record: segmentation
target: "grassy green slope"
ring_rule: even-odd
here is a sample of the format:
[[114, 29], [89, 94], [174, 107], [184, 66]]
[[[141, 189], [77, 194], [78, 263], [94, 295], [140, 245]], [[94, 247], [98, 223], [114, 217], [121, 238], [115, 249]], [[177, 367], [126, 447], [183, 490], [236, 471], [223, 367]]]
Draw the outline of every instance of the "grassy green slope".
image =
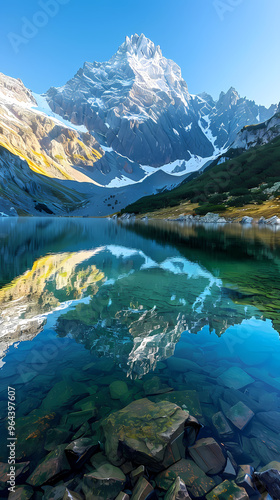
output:
[[142, 198], [125, 208], [122, 212], [134, 213], [138, 214], [150, 212], [168, 207], [174, 207], [185, 201], [189, 201], [200, 204], [195, 213], [203, 214], [209, 211], [223, 212], [229, 207], [239, 207], [251, 203], [261, 203], [269, 197], [263, 191], [267, 188], [272, 186], [275, 182], [280, 181], [280, 136], [268, 144], [253, 148], [234, 157], [237, 151], [231, 150], [226, 156], [232, 155], [231, 159], [219, 165], [212, 164], [204, 173], [172, 190], [163, 193]]

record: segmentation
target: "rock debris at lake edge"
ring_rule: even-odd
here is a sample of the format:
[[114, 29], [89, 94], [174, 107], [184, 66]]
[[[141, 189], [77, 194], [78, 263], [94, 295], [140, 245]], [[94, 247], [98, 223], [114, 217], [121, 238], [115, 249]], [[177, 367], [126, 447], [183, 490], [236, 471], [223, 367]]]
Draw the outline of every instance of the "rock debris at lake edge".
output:
[[[142, 380], [128, 380], [115, 371], [114, 363], [106, 359], [86, 365], [81, 373], [75, 373], [75, 379], [65, 379], [55, 384], [46, 394], [39, 408], [33, 407], [31, 398], [20, 403], [18, 407], [18, 433], [16, 477], [16, 493], [9, 493], [6, 486], [8, 467], [4, 462], [0, 464], [0, 497], [9, 499], [76, 500], [121, 500], [170, 499], [240, 500], [253, 499], [280, 500], [280, 467], [279, 454], [280, 408], [279, 399], [272, 391], [267, 397], [266, 412], [259, 400], [262, 390], [261, 376], [248, 360], [246, 371], [240, 367], [216, 368], [203, 362], [193, 363], [191, 373], [188, 364], [178, 363], [175, 358], [168, 358], [167, 364], [173, 378], [164, 374], [168, 368], [163, 361], [158, 368], [160, 376], [151, 375]], [[107, 383], [107, 389], [88, 382], [98, 365], [95, 382]], [[194, 390], [198, 376], [201, 384]], [[41, 460], [33, 457], [40, 452]], [[29, 380], [30, 389], [35, 380]], [[271, 377], [271, 382], [280, 383]], [[270, 384], [267, 376], [265, 383]]]
[[[189, 215], [182, 214], [175, 218], [162, 219], [162, 220], [191, 224], [203, 224], [207, 223], [214, 224], [221, 224], [238, 222], [244, 225], [248, 225], [256, 223], [260, 226], [280, 226], [280, 218], [276, 215], [266, 219], [262, 216], [259, 220], [256, 220], [252, 217], [245, 216], [241, 219], [231, 218], [228, 217], [226, 218], [217, 214], [209, 212], [204, 216], [195, 215], [187, 214]], [[135, 220], [136, 218], [135, 214], [125, 213], [118, 217], [116, 214], [111, 217], [112, 220], [131, 221]], [[149, 221], [149, 216], [144, 216], [139, 220], [145, 221]], [[151, 216], [150, 220], [152, 220]]]

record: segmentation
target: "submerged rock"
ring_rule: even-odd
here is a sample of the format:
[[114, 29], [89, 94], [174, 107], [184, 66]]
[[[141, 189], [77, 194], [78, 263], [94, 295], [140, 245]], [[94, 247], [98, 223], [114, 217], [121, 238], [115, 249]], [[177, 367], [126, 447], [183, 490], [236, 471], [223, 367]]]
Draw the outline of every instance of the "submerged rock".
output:
[[257, 492], [254, 485], [253, 474], [253, 468], [249, 465], [241, 465], [237, 477], [235, 481], [237, 485], [244, 488], [248, 494], [250, 496], [255, 495], [258, 493]]
[[55, 427], [57, 428], [52, 428], [47, 431], [46, 433], [46, 437], [44, 447], [44, 449], [48, 451], [54, 451], [58, 444], [59, 445], [67, 442], [71, 435], [71, 434], [68, 429], [66, 429], [63, 427]]
[[89, 391], [86, 385], [71, 381], [71, 383], [65, 380], [56, 383], [48, 393], [46, 397], [43, 401], [40, 408], [45, 409], [49, 411], [56, 411], [60, 410], [64, 407], [70, 406], [76, 401], [89, 394]]
[[256, 417], [260, 422], [273, 431], [277, 433], [280, 433], [280, 412], [274, 411], [270, 411], [266, 412], [259, 412], [256, 416]]
[[154, 490], [151, 484], [143, 477], [138, 480], [138, 481], [134, 489], [133, 488], [133, 493], [131, 499], [132, 500], [146, 500], [147, 498]]
[[226, 459], [223, 453], [221, 448], [216, 441], [212, 438], [205, 438], [197, 441], [193, 446], [188, 449], [190, 455], [199, 467], [206, 473], [215, 475], [220, 473], [225, 468], [226, 464]]
[[255, 472], [254, 477], [257, 481], [258, 485], [262, 486], [268, 493], [272, 496], [273, 500], [279, 500], [280, 498], [280, 471], [276, 469], [268, 469], [268, 470], [261, 472]]
[[104, 430], [106, 440], [105, 445], [106, 455], [114, 465], [121, 465], [126, 459], [130, 459], [139, 464], [146, 465], [152, 470], [159, 471], [166, 468], [176, 461], [172, 448], [172, 444], [178, 437], [184, 433], [184, 429], [188, 422], [189, 413], [184, 411], [176, 405], [167, 401], [163, 401], [156, 404], [147, 399], [142, 399], [133, 402], [123, 409], [110, 415], [104, 420], [102, 425]]
[[183, 459], [169, 467], [166, 473], [174, 473], [183, 480], [187, 487], [190, 493], [193, 497], [198, 498], [203, 497], [207, 493], [214, 488], [216, 484], [214, 480], [209, 477], [191, 460]]
[[[10, 466], [9, 464], [0, 462], [0, 491], [6, 489], [8, 478], [9, 480], [8, 474], [10, 471]], [[16, 469], [15, 473], [16, 481], [17, 483], [22, 480], [29, 470], [29, 466], [30, 462], [23, 462], [21, 463], [16, 463], [15, 468]]]
[[241, 488], [234, 483], [236, 482], [226, 480], [220, 484], [215, 488], [210, 493], [206, 495], [206, 500], [230, 500], [228, 499], [235, 500], [249, 500], [249, 497], [244, 488]]
[[128, 388], [127, 384], [123, 381], [115, 381], [111, 383], [109, 387], [110, 393], [111, 398], [117, 400], [121, 399], [123, 397], [127, 394], [128, 390]]
[[167, 401], [171, 402], [179, 406], [183, 409], [188, 411], [192, 415], [198, 418], [202, 417], [202, 412], [198, 395], [195, 390], [186, 390], [182, 391], [173, 391], [169, 393], [153, 396], [149, 396], [149, 399], [154, 402]]
[[232, 422], [234, 426], [241, 430], [243, 430], [254, 416], [254, 412], [243, 403], [241, 401], [235, 405], [228, 410], [226, 414], [227, 418]]
[[34, 493], [33, 489], [29, 486], [19, 486], [15, 488], [15, 492], [10, 492], [9, 497], [8, 495], [8, 500], [30, 500], [33, 496]]
[[130, 498], [128, 494], [124, 492], [120, 492], [116, 498], [116, 500], [129, 500], [129, 498]]
[[62, 500], [83, 500], [82, 496], [79, 493], [71, 491], [67, 487]]
[[109, 463], [106, 463], [101, 465], [94, 471], [88, 474], [85, 474], [83, 480], [82, 489], [87, 500], [114, 500], [117, 496], [122, 490], [126, 480], [126, 478], [122, 470], [116, 467]]
[[150, 379], [145, 381], [143, 384], [143, 388], [146, 396], [156, 395], [161, 394], [167, 393], [173, 391], [173, 389], [166, 384], [162, 383], [160, 377], [155, 376]]
[[66, 445], [59, 445], [57, 449], [48, 454], [46, 458], [39, 464], [27, 480], [27, 483], [35, 487], [44, 485], [45, 484], [53, 484], [65, 476], [66, 473], [70, 471], [70, 466], [67, 460], [64, 452]]
[[144, 476], [145, 472], [145, 467], [142, 465], [137, 468], [138, 469], [133, 470], [130, 474], [130, 479], [133, 486], [140, 478]]
[[191, 500], [185, 484], [183, 480], [179, 477], [177, 477], [175, 481], [168, 491], [167, 492], [164, 498], [164, 500]]
[[235, 366], [230, 368], [223, 373], [219, 376], [218, 376], [217, 380], [220, 384], [230, 388], [237, 389], [241, 389], [253, 383], [254, 379], [243, 370], [240, 368]]
[[221, 439], [230, 439], [233, 437], [234, 433], [227, 420], [223, 413], [221, 411], [213, 415], [212, 420], [213, 424], [217, 431]]
[[65, 454], [69, 463], [73, 467], [78, 468], [82, 466], [84, 462], [88, 460], [93, 454], [99, 451], [100, 447], [99, 443], [92, 440], [92, 438], [81, 438], [74, 441], [68, 445], [65, 449]]

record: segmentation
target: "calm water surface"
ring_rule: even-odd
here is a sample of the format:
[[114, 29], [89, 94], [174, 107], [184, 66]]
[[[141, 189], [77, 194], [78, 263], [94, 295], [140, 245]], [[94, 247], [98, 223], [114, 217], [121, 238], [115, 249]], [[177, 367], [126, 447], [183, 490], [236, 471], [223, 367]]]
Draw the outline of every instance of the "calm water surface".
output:
[[[111, 412], [147, 395], [145, 382], [155, 376], [154, 385], [167, 384], [174, 389], [174, 401], [186, 408], [204, 424], [204, 435], [214, 435], [232, 454], [238, 463], [252, 463], [257, 467], [279, 459], [280, 445], [279, 429], [280, 395], [280, 297], [280, 233], [271, 229], [245, 228], [233, 225], [222, 227], [181, 226], [174, 223], [137, 223], [133, 225], [121, 225], [114, 221], [83, 219], [2, 219], [0, 223], [0, 311], [0, 369], [1, 461], [6, 462], [6, 414], [7, 386], [16, 388], [17, 459], [36, 463], [48, 453], [51, 430], [58, 427], [68, 428], [67, 443], [75, 436], [100, 433], [98, 422]], [[215, 426], [217, 412], [226, 411], [240, 401], [254, 412], [254, 417], [243, 430], [236, 429], [222, 440]], [[97, 415], [92, 424], [86, 417], [77, 424], [66, 424], [69, 412], [86, 411], [89, 393], [97, 409]], [[111, 399], [109, 386], [113, 380], [125, 380], [129, 391], [119, 400]], [[154, 401], [168, 398], [159, 389], [151, 397]], [[75, 387], [75, 404], [68, 398], [67, 389]]]

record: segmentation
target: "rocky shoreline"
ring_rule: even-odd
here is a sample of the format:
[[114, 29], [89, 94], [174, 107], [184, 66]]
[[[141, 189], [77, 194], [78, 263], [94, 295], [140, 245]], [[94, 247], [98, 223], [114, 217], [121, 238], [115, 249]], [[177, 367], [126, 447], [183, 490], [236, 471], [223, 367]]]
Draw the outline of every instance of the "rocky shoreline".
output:
[[[178, 218], [174, 218], [162, 219], [168, 221], [172, 221], [190, 224], [220, 224], [235, 223], [237, 222], [243, 225], [257, 224], [260, 226], [280, 226], [280, 218], [276, 215], [266, 219], [262, 216], [260, 219], [256, 220], [252, 217], [245, 216], [241, 219], [231, 218], [226, 218], [217, 214], [209, 212], [204, 216], [194, 215], [188, 214], [190, 215], [181, 214]], [[119, 217], [116, 215], [111, 216], [111, 220], [130, 221], [136, 220], [135, 214], [125, 213]], [[139, 219], [145, 222], [149, 220], [149, 216], [144, 216]]]

